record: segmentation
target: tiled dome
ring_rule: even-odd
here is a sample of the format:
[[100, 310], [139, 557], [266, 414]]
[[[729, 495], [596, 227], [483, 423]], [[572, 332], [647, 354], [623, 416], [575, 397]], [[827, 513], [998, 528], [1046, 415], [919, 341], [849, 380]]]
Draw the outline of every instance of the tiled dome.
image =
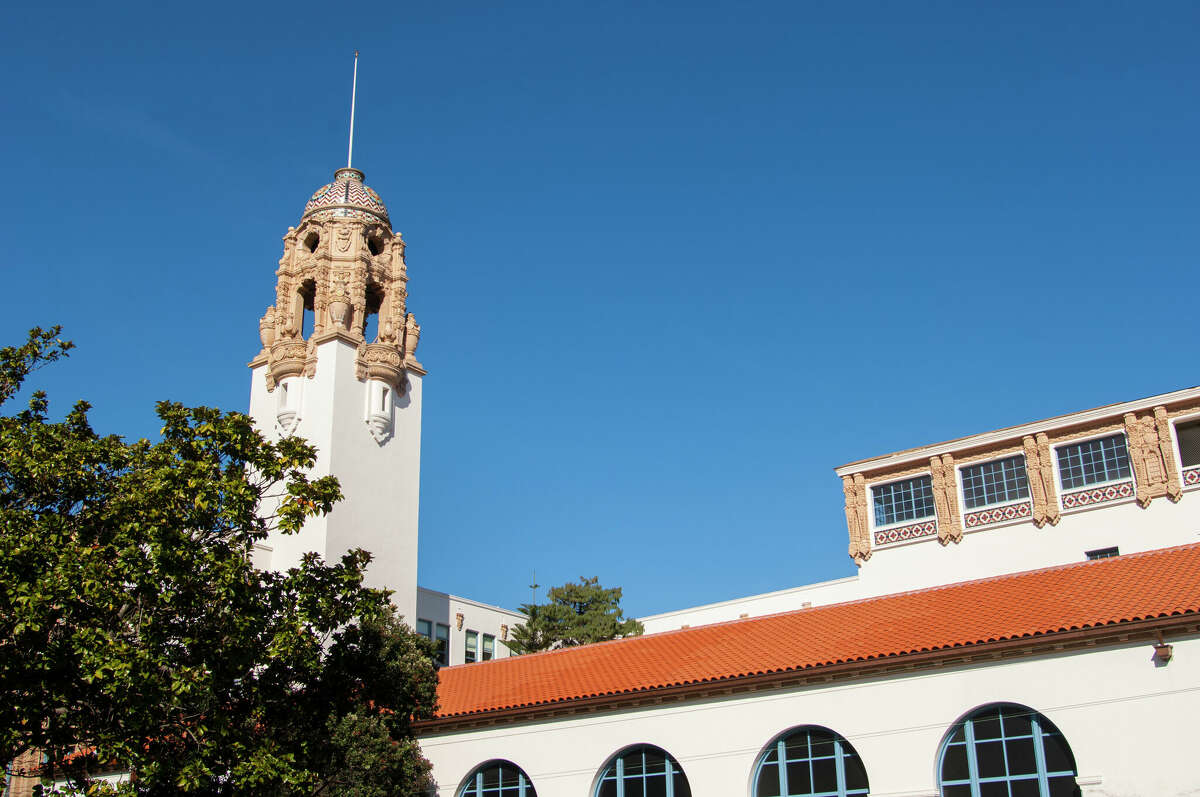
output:
[[347, 167], [336, 170], [334, 181], [318, 189], [308, 200], [301, 221], [311, 218], [321, 219], [352, 218], [367, 221], [381, 221], [391, 227], [386, 207], [377, 193], [363, 183], [364, 173], [356, 169]]

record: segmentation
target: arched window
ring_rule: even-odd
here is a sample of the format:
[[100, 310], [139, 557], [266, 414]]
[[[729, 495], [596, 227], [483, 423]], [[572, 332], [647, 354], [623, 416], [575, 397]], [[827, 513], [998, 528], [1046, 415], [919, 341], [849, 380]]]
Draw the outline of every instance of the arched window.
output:
[[486, 763], [475, 770], [458, 793], [458, 797], [536, 797], [536, 792], [526, 773], [511, 762], [500, 760]]
[[662, 749], [647, 744], [625, 750], [610, 761], [602, 773], [595, 792], [595, 797], [691, 797], [690, 786], [678, 763]]
[[1048, 719], [1028, 708], [1012, 704], [993, 704], [975, 711], [956, 724], [943, 744], [939, 759], [939, 785], [943, 797], [1075, 797], [1080, 793], [1075, 781], [1076, 769], [1073, 755], [1063, 735]]
[[856, 751], [845, 739], [828, 729], [817, 727], [806, 727], [788, 733], [776, 740], [760, 758], [755, 778], [755, 797], [798, 797], [810, 795], [824, 797], [845, 797], [869, 794], [868, 780], [865, 769]]

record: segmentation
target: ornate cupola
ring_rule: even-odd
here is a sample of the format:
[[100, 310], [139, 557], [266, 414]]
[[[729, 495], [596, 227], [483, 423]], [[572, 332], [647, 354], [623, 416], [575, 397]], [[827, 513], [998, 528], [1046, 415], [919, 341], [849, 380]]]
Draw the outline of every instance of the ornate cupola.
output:
[[[306, 204], [298, 227], [290, 228], [284, 238], [284, 253], [279, 262], [276, 301], [259, 321], [263, 349], [251, 365], [267, 363], [265, 375], [268, 392], [289, 378], [315, 375], [319, 346], [329, 340], [341, 340], [356, 346], [356, 373], [359, 380], [380, 383], [400, 395], [405, 391], [406, 373], [425, 373], [415, 356], [421, 329], [407, 309], [405, 244], [400, 234], [392, 232], [387, 208], [378, 194], [363, 182], [363, 171], [348, 167], [336, 170], [333, 181], [314, 192]], [[390, 431], [382, 422], [383, 412], [368, 413], [367, 422], [376, 438], [385, 438]], [[374, 405], [377, 410], [386, 409], [387, 394], [379, 388]], [[285, 407], [279, 420], [285, 427], [293, 418]]]

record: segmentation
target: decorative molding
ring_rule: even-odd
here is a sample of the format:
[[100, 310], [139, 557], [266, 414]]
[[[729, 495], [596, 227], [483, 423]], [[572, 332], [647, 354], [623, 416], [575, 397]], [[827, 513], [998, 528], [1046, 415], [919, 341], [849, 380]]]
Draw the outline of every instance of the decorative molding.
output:
[[1043, 524], [1047, 522], [1051, 525], [1057, 525], [1061, 518], [1056, 485], [1054, 457], [1051, 451], [1048, 435], [1040, 431], [1035, 437], [1037, 445], [1039, 467], [1038, 470], [1043, 489], [1046, 496], [1045, 514]]
[[1165, 407], [1160, 405], [1154, 408], [1154, 415], [1160, 454], [1165, 463], [1166, 471], [1166, 495], [1173, 502], [1178, 502], [1182, 496], [1182, 483], [1177, 469], [1169, 415]]
[[[1124, 424], [1130, 460], [1136, 483], [1137, 504], [1145, 509], [1154, 498], [1170, 495], [1172, 501], [1177, 501], [1181, 493], [1181, 487], [1174, 475], [1173, 453], [1170, 447], [1170, 432], [1165, 407], [1155, 407], [1153, 416], [1138, 416], [1132, 412], [1124, 414]], [[1163, 434], [1166, 438], [1164, 447]]]
[[862, 474], [843, 476], [843, 487], [845, 498], [845, 511], [849, 536], [849, 554], [857, 565], [861, 565], [871, 557], [870, 535], [868, 531], [868, 521], [865, 482]]
[[1064, 494], [1061, 499], [1064, 509], [1072, 509], [1120, 500], [1135, 496], [1135, 489], [1133, 483], [1129, 481], [1122, 482], [1093, 488], [1088, 488]]
[[963, 532], [958, 515], [957, 489], [954, 477], [954, 459], [949, 453], [940, 457], [930, 457], [930, 467], [936, 514], [939, 521], [937, 527], [939, 542], [943, 545], [953, 542], [957, 543], [962, 541]]
[[1032, 502], [1026, 502], [970, 512], [964, 515], [964, 524], [967, 529], [972, 529], [1003, 522], [1033, 517], [1034, 509]]
[[464, 623], [464, 613], [458, 611], [455, 615], [455, 620], [456, 630], [462, 630]]
[[874, 534], [874, 541], [876, 545], [883, 545], [934, 536], [938, 533], [938, 523], [937, 519], [932, 519], [902, 526], [881, 529], [877, 529]]

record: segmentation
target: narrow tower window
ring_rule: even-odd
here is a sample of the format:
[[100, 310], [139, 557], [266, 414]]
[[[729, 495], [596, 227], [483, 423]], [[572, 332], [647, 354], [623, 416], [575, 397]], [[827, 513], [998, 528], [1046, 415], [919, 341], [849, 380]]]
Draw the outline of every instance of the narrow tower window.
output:
[[306, 340], [310, 338], [315, 328], [314, 298], [315, 294], [315, 282], [310, 279], [303, 282], [297, 290], [297, 309], [301, 316], [300, 320], [301, 336]]

